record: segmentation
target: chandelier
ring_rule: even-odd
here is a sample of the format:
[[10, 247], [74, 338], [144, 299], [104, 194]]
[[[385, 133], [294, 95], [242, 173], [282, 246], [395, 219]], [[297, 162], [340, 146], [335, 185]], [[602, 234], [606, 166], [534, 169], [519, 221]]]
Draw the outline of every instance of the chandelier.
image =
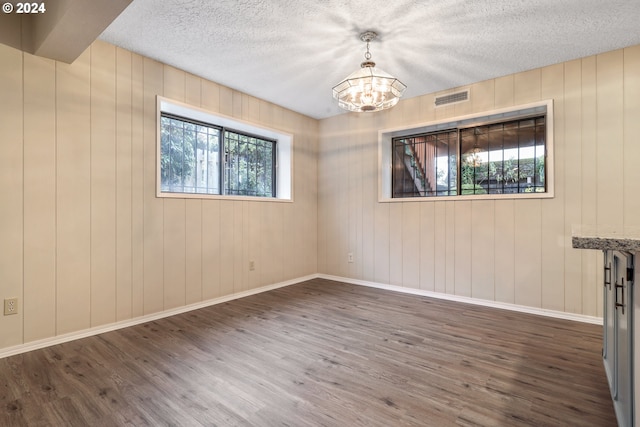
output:
[[405, 90], [406, 86], [396, 78], [375, 67], [375, 62], [371, 61], [371, 54], [369, 50], [369, 43], [377, 37], [377, 33], [369, 30], [360, 35], [361, 40], [366, 43], [365, 61], [361, 63], [361, 68], [351, 74], [333, 88], [333, 98], [337, 99], [340, 107], [349, 111], [362, 112], [378, 111], [390, 108], [396, 105]]

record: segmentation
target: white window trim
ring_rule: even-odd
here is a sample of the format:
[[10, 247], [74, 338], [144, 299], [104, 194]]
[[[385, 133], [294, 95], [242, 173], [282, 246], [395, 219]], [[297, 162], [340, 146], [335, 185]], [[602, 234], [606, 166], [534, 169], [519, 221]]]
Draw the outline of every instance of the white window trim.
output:
[[[554, 198], [554, 182], [553, 105], [553, 99], [538, 102], [481, 112], [468, 115], [448, 118], [436, 121], [417, 124], [409, 127], [405, 126], [380, 130], [378, 134], [378, 202], [424, 202], [466, 200], [520, 199]], [[546, 164], [547, 168], [546, 185], [547, 191], [542, 193], [492, 194], [470, 195], [440, 196], [392, 198], [392, 139], [396, 137], [412, 135], [426, 132], [430, 128], [448, 123], [519, 111], [542, 106], [546, 106]]]
[[[184, 103], [159, 96], [157, 96], [156, 153], [156, 196], [160, 198], [170, 198], [242, 200], [276, 202], [293, 202], [293, 135], [277, 130], [265, 127], [193, 106]], [[190, 119], [259, 136], [277, 141], [276, 148], [276, 197], [243, 196], [233, 195], [221, 195], [197, 193], [174, 193], [161, 191], [161, 169], [160, 165], [161, 151], [161, 116], [163, 112]]]

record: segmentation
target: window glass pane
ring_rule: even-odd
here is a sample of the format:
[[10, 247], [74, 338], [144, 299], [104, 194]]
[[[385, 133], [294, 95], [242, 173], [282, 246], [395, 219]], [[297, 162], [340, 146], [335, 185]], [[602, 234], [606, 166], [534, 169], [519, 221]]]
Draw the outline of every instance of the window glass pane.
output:
[[545, 186], [545, 141], [546, 131], [545, 118], [541, 117], [517, 119], [498, 123], [485, 124], [452, 130], [428, 132], [423, 134], [394, 138], [392, 142], [392, 161], [393, 165], [392, 182], [392, 197], [400, 197], [494, 194], [502, 194], [546, 191]]
[[178, 119], [162, 116], [161, 121], [161, 191], [166, 192], [191, 193], [200, 193], [217, 194], [216, 189], [211, 186], [207, 180], [207, 174], [215, 174], [216, 163], [210, 160], [208, 150], [208, 138], [210, 134], [216, 140], [219, 133], [218, 128], [199, 125]]
[[275, 143], [261, 138], [238, 134], [230, 131], [225, 131], [225, 178], [225, 194], [244, 195], [250, 196], [271, 197], [275, 196], [274, 165]]

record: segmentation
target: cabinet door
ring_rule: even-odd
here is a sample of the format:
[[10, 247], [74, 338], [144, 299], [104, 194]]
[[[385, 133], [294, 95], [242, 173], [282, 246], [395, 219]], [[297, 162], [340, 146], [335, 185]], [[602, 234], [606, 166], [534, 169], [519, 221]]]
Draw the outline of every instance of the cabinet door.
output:
[[604, 252], [604, 278], [603, 297], [604, 301], [603, 324], [603, 347], [602, 351], [605, 370], [612, 397], [615, 397], [616, 390], [615, 375], [614, 368], [615, 370], [615, 306], [614, 289], [612, 279], [612, 265], [613, 251], [608, 250]]
[[626, 253], [614, 251], [612, 261], [614, 282], [613, 286], [614, 290], [615, 330], [615, 363], [614, 372], [615, 391], [612, 395], [614, 399], [614, 406], [618, 420], [618, 424], [622, 426], [632, 426], [633, 406], [633, 397], [632, 362], [633, 358], [631, 333], [632, 329], [633, 303], [633, 279], [631, 273], [633, 266], [633, 256]]

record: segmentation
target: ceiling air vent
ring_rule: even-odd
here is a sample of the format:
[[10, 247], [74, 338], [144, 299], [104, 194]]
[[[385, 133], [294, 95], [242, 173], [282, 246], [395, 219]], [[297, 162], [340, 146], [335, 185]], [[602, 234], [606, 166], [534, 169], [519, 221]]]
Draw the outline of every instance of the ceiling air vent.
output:
[[435, 106], [437, 107], [450, 104], [468, 101], [469, 99], [469, 89], [463, 91], [449, 94], [436, 97], [435, 100]]

